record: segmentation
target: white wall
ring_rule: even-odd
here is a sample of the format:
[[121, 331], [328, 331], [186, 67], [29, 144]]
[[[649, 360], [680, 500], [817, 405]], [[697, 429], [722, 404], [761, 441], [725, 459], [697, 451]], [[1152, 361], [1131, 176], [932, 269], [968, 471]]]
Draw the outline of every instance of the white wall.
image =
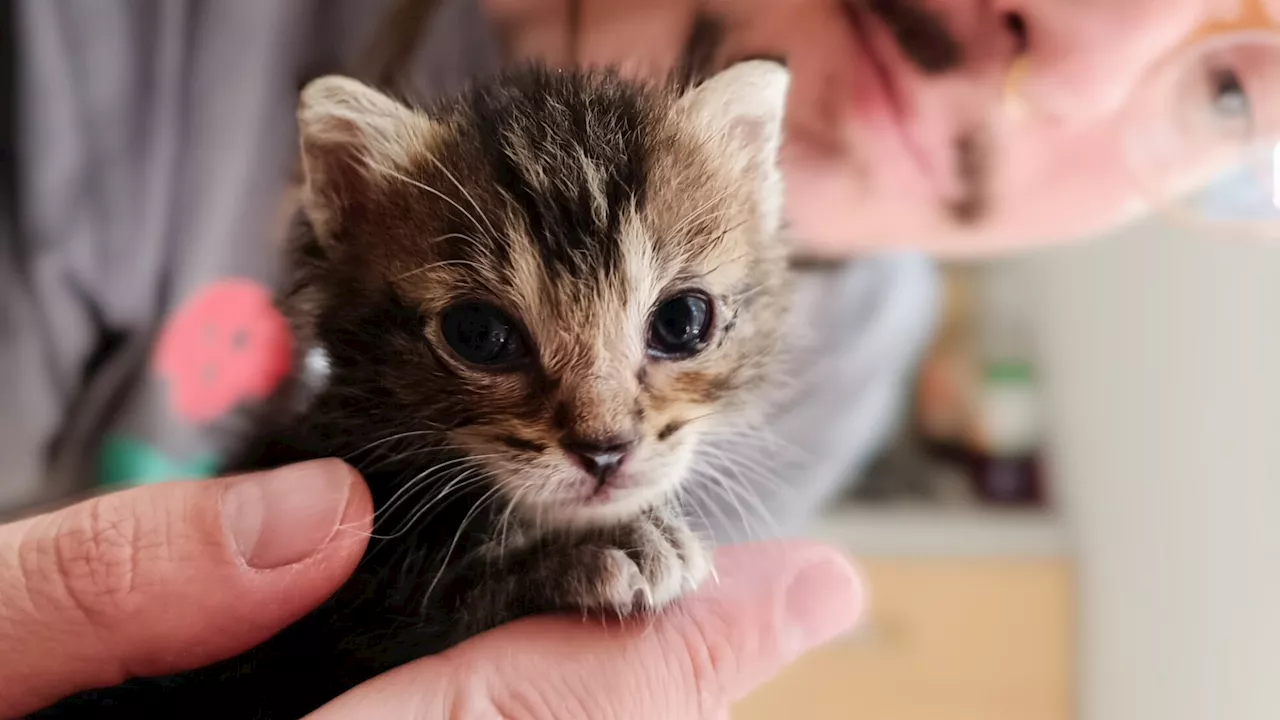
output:
[[1093, 246], [1055, 251], [1027, 263], [1038, 311], [1058, 488], [1066, 506], [1080, 560], [1081, 602], [1080, 720], [1275, 720], [1280, 717], [1280, 248], [1194, 238], [1147, 225]]

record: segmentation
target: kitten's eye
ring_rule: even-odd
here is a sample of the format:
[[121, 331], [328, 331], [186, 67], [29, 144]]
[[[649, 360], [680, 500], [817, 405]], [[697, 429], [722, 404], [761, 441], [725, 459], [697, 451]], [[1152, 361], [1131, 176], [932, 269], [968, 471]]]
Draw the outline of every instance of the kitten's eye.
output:
[[465, 361], [476, 365], [487, 366], [505, 365], [525, 359], [527, 352], [521, 332], [515, 321], [494, 306], [476, 302], [467, 302], [450, 307], [443, 312], [441, 329], [444, 339], [458, 356]]
[[652, 315], [648, 343], [651, 354], [663, 359], [677, 359], [689, 357], [698, 353], [704, 348], [712, 326], [712, 310], [710, 300], [703, 294], [691, 292], [675, 296], [663, 302]]

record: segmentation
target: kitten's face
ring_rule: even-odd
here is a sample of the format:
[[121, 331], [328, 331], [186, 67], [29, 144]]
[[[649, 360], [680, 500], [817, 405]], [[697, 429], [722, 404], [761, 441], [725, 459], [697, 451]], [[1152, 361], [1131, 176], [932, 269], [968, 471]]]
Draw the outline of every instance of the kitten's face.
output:
[[775, 162], [787, 82], [785, 69], [760, 60], [736, 66], [681, 99], [604, 78], [522, 73], [429, 115], [410, 110], [352, 81], [326, 77], [306, 88], [300, 113], [308, 186], [305, 205], [318, 237], [302, 275], [304, 304], [317, 341], [331, 357], [331, 389], [352, 399], [344, 407], [368, 422], [368, 441], [421, 430], [425, 440], [459, 449], [521, 512], [555, 522], [606, 522], [639, 512], [675, 490], [687, 475], [699, 438], [748, 412], [765, 384], [783, 319], [785, 253], [778, 236], [781, 193]]

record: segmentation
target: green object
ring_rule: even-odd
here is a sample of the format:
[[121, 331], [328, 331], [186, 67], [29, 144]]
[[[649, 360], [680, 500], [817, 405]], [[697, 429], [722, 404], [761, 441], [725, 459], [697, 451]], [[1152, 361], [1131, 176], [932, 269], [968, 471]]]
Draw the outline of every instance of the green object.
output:
[[123, 437], [111, 437], [105, 441], [100, 454], [98, 480], [100, 485], [143, 485], [181, 479], [206, 479], [218, 473], [218, 458], [211, 456], [201, 456], [182, 462], [177, 462], [164, 453], [143, 442]]
[[985, 378], [987, 382], [1000, 384], [1011, 383], [1030, 384], [1034, 379], [1034, 372], [1032, 366], [1028, 363], [1012, 361], [1005, 362], [991, 362], [985, 368]]

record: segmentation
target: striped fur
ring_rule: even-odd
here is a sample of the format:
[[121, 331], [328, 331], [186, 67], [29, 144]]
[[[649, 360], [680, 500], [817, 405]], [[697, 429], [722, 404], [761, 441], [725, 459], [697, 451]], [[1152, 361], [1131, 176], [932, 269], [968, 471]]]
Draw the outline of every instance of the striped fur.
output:
[[[491, 456], [485, 467], [533, 509], [553, 514], [570, 500], [582, 479], [559, 445], [564, 438], [641, 435], [644, 439], [634, 458], [635, 500], [610, 509], [608, 516], [638, 511], [675, 487], [687, 471], [700, 426], [725, 421], [754, 405], [766, 380], [783, 315], [785, 263], [775, 207], [780, 204], [769, 121], [753, 126], [722, 117], [734, 107], [721, 96], [740, 85], [713, 88], [714, 80], [688, 93], [637, 86], [607, 73], [572, 74], [526, 68], [426, 111], [413, 111], [349, 80], [319, 81], [302, 112], [311, 193], [308, 208], [318, 234], [304, 243], [297, 295], [309, 299], [291, 310], [332, 357], [334, 396], [316, 409], [331, 421], [349, 421], [360, 440], [444, 424], [449, 444], [469, 454]], [[439, 333], [439, 315], [451, 302], [477, 298], [502, 307], [523, 324], [537, 360], [528, 372], [491, 375], [454, 359]], [[657, 362], [645, 356], [649, 313], [671, 293], [694, 287], [715, 298], [715, 346], [685, 362]], [[372, 417], [349, 403], [357, 394], [377, 406]], [[600, 519], [574, 510], [565, 519]], [[748, 105], [737, 120], [756, 119]]]
[[[687, 94], [623, 84], [611, 75], [564, 75], [524, 70], [424, 112], [410, 109], [350, 80], [327, 77], [308, 86], [299, 111], [305, 184], [284, 305], [300, 341], [300, 359], [327, 374], [302, 411], [256, 436], [236, 471], [337, 454], [351, 461], [368, 482], [378, 514], [366, 554], [353, 576], [327, 602], [262, 645], [209, 668], [82, 693], [36, 715], [41, 718], [298, 718], [371, 677], [522, 616], [551, 611], [645, 612], [671, 601], [709, 574], [709, 556], [670, 498], [685, 476], [700, 432], [748, 412], [762, 396], [783, 319], [785, 255], [778, 237], [780, 195], [775, 164], [785, 85], [776, 66], [756, 63], [729, 69]], [[500, 304], [523, 325], [534, 360], [516, 372], [484, 373], [456, 359], [440, 338], [440, 311], [462, 298]], [[710, 347], [687, 361], [659, 361], [645, 355], [646, 327], [654, 307], [672, 292], [695, 287], [716, 300]], [[586, 473], [572, 466], [561, 446], [567, 438], [640, 436], [614, 496], [590, 507], [580, 500]]]

